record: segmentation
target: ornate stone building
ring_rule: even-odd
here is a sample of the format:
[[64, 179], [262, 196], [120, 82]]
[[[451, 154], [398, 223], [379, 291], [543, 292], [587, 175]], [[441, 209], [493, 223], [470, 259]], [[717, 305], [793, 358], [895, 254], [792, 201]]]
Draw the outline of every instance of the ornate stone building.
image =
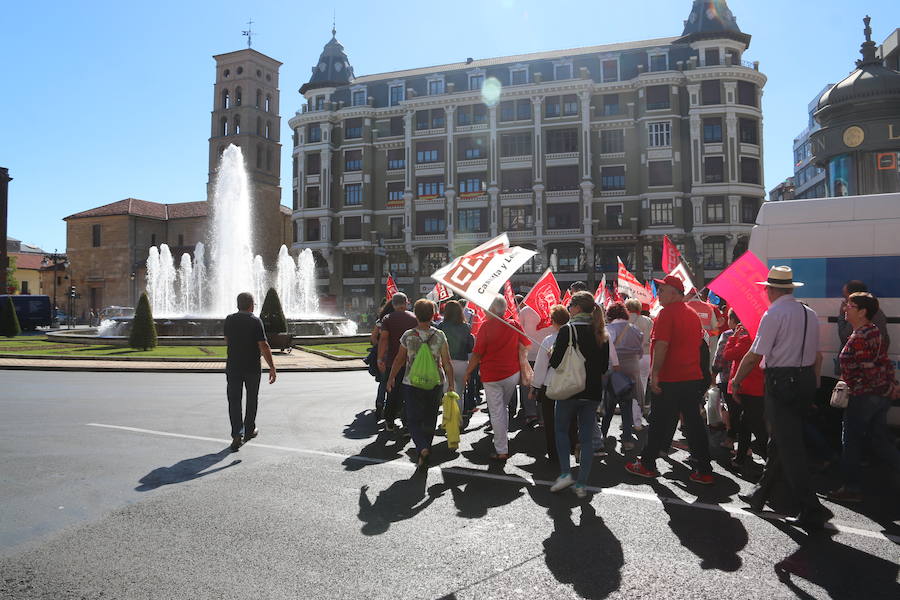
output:
[[724, 1], [713, 14], [698, 0], [694, 4], [681, 36], [478, 60], [356, 77], [343, 47], [333, 35], [300, 91], [306, 102], [289, 122], [293, 132], [293, 195], [295, 248], [312, 247], [321, 266], [319, 283], [346, 309], [361, 309], [381, 296], [385, 274], [390, 270], [404, 290], [421, 295], [433, 286], [428, 275], [447, 260], [505, 230], [514, 243], [535, 248], [539, 255], [512, 279], [517, 288], [526, 288], [549, 265], [562, 283], [613, 277], [618, 255], [640, 276], [648, 277], [659, 269], [662, 237], [666, 233], [678, 244], [701, 278], [712, 278], [742, 250], [763, 197], [761, 92], [767, 78], [743, 58], [751, 37], [741, 31]]

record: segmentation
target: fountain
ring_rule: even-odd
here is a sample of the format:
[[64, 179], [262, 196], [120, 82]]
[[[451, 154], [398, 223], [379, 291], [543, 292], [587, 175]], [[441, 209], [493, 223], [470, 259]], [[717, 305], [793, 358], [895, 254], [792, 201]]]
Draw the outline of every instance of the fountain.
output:
[[[192, 257], [186, 252], [176, 259], [166, 244], [150, 248], [146, 266], [147, 291], [161, 344], [169, 337], [221, 337], [224, 317], [236, 310], [235, 304], [238, 293], [248, 291], [254, 295], [257, 315], [268, 289], [273, 286], [279, 295], [290, 333], [296, 336], [345, 336], [356, 334], [356, 325], [348, 319], [321, 314], [319, 308], [314, 256], [309, 248], [304, 249], [295, 261], [285, 245], [281, 246], [274, 272], [267, 272], [261, 256], [253, 254], [254, 243], [251, 222], [251, 198], [249, 182], [240, 147], [230, 145], [222, 155], [210, 208], [211, 215], [208, 232], [208, 246], [198, 242]], [[97, 333], [99, 337], [127, 336], [132, 319], [123, 317], [104, 321]]]

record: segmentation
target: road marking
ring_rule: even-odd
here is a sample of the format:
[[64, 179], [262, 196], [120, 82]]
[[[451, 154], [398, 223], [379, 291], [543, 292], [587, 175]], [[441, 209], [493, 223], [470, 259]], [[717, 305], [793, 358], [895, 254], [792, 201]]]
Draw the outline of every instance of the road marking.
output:
[[[624, 497], [652, 502], [658, 504], [668, 504], [711, 511], [726, 512], [733, 515], [755, 517], [773, 521], [783, 520], [785, 516], [770, 512], [758, 514], [735, 506], [686, 501], [680, 498], [660, 497], [656, 494], [622, 489], [587, 486], [587, 490], [599, 494]], [[252, 441], [245, 448], [254, 447], [306, 455], [318, 456], [376, 464], [380, 464], [413, 472], [417, 467], [413, 463], [397, 462], [392, 459], [384, 459], [309, 449], [266, 444]], [[428, 468], [459, 476], [515, 483], [527, 483], [531, 485], [552, 486], [553, 481], [535, 479], [528, 474], [516, 475], [492, 473], [469, 468], [445, 467], [438, 465]], [[96, 423], [86, 423], [87, 426], [111, 429], [158, 436], [230, 444], [232, 440], [160, 431], [126, 426]], [[830, 522], [825, 527], [840, 532], [900, 544], [900, 536]]]

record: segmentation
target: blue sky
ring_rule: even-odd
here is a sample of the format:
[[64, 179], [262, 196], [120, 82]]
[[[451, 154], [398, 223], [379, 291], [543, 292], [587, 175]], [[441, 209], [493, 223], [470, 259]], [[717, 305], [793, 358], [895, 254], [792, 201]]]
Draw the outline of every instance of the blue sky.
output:
[[[284, 63], [281, 74], [283, 204], [289, 204], [290, 148], [288, 118], [302, 105], [298, 91], [330, 35], [332, 10], [336, 11], [338, 34], [358, 75], [504, 55], [679, 35], [692, 0], [571, 1], [495, 0], [440, 2], [395, 0], [391, 2], [249, 2], [190, 0], [144, 3], [93, 1], [71, 2], [6, 2], [0, 49], [5, 59], [0, 111], [0, 165], [10, 168], [9, 235], [48, 250], [65, 248], [64, 216], [129, 197], [162, 202], [204, 201], [215, 55], [246, 47], [241, 31], [252, 16], [256, 49]], [[792, 173], [792, 140], [806, 125], [806, 105], [826, 83], [839, 81], [851, 71], [863, 38], [862, 16], [871, 14], [875, 41], [879, 43], [900, 24], [900, 1], [729, 0], [741, 28], [754, 37], [744, 59], [758, 60], [769, 79], [764, 96], [765, 185], [769, 189]]]

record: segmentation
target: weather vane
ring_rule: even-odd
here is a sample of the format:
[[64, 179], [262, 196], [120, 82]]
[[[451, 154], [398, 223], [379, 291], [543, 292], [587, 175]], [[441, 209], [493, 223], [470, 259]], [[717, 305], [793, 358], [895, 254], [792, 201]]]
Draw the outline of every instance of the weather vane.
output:
[[242, 35], [247, 37], [248, 48], [252, 48], [252, 26], [253, 22], [251, 17], [247, 24], [249, 29], [242, 31]]

